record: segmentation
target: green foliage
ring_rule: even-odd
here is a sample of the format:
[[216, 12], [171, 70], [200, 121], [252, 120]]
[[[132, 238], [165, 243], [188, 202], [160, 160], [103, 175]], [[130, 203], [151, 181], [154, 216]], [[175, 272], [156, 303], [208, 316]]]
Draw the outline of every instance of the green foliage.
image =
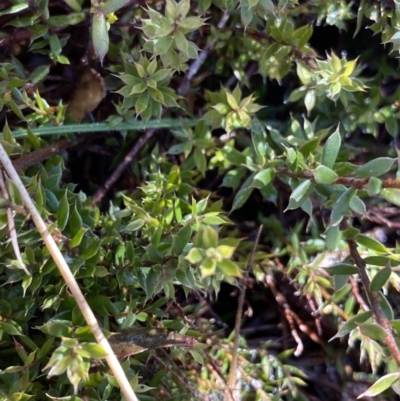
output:
[[[223, 398], [232, 356], [232, 338], [209, 319], [219, 315], [204, 298], [223, 296], [223, 286], [250, 286], [244, 329], [266, 318], [252, 297], [263, 301], [263, 309], [274, 311], [291, 337], [284, 342], [268, 334], [251, 347], [240, 337], [239, 362], [240, 400], [312, 400], [307, 369], [301, 356], [309, 340], [315, 342], [343, 382], [348, 380], [340, 353], [353, 348], [363, 362], [351, 368], [358, 374], [371, 374], [362, 395], [390, 400], [400, 392], [398, 369], [400, 324], [393, 294], [400, 289], [397, 220], [400, 199], [398, 134], [399, 92], [397, 83], [400, 15], [400, 4], [365, 0], [355, 3], [340, 1], [203, 0], [196, 2], [167, 0], [142, 9], [125, 0], [92, 0], [90, 6], [79, 0], [66, 0], [61, 6], [42, 0], [9, 2], [0, 11], [0, 22], [15, 28], [15, 38], [6, 28], [1, 34], [0, 45], [9, 51], [0, 61], [0, 109], [3, 132], [0, 141], [10, 156], [28, 158], [65, 134], [74, 143], [74, 133], [106, 133], [101, 146], [113, 150], [113, 167], [126, 157], [127, 148], [141, 143], [140, 130], [157, 129], [156, 138], [148, 136], [142, 153], [127, 159], [134, 183], [118, 189], [104, 209], [93, 205], [90, 190], [85, 193], [66, 180], [64, 158], [57, 156], [21, 169], [20, 175], [104, 330], [162, 326], [196, 338], [199, 343], [190, 349], [174, 348], [156, 359], [154, 350], [126, 359], [122, 364], [135, 391], [145, 400], [203, 398], [207, 392]], [[105, 353], [96, 343], [25, 208], [13, 182], [6, 178], [7, 198], [3, 192], [0, 198], [0, 353], [0, 399], [57, 398], [103, 400], [122, 399], [115, 379], [98, 361]], [[65, 124], [67, 96], [61, 91], [52, 96], [52, 86], [80, 64], [73, 51], [92, 46], [109, 93], [99, 109], [100, 123]], [[22, 260], [29, 271], [27, 275], [10, 242], [8, 210], [12, 210]], [[263, 234], [252, 265], [247, 266], [254, 239], [252, 227], [262, 223]], [[328, 25], [340, 32], [340, 46], [318, 42]], [[72, 32], [83, 27], [92, 41], [78, 46]], [[231, 320], [236, 303], [217, 318]], [[336, 333], [328, 346], [325, 330]], [[90, 180], [88, 187], [97, 189], [98, 181]]]
[[156, 56], [159, 56], [162, 63], [165, 68], [169, 67], [177, 71], [185, 71], [187, 60], [198, 58], [198, 49], [195, 43], [186, 39], [186, 35], [197, 30], [204, 25], [204, 19], [197, 17], [188, 17], [187, 15], [190, 9], [190, 0], [183, 0], [177, 3], [173, 0], [167, 0], [165, 7], [165, 16], [149, 7], [146, 11], [149, 15], [149, 19], [142, 19], [142, 28], [146, 43], [142, 49]]
[[326, 96], [335, 102], [340, 99], [344, 107], [348, 106], [353, 98], [350, 92], [365, 91], [365, 86], [361, 80], [357, 77], [360, 72], [356, 68], [356, 60], [347, 62], [346, 59], [340, 59], [334, 54], [328, 55], [326, 61], [317, 60], [317, 70], [311, 69], [301, 62], [297, 63], [297, 72], [303, 86], [292, 92], [289, 98], [290, 101], [297, 101], [304, 96], [304, 103], [309, 115], [312, 111], [318, 98], [322, 96]]
[[169, 107], [179, 107], [176, 101], [179, 97], [175, 92], [168, 87], [173, 73], [171, 69], [159, 68], [155, 57], [151, 62], [147, 58], [141, 57], [137, 62], [132, 64], [131, 59], [125, 63], [125, 73], [120, 76], [121, 80], [126, 84], [118, 91], [123, 97], [123, 102], [122, 107], [127, 110], [135, 108], [134, 112], [137, 117], [141, 116], [146, 121], [152, 117], [160, 118], [162, 113], [162, 106]]
[[217, 280], [223, 278], [216, 274], [217, 269], [227, 276], [240, 276], [241, 274], [239, 267], [235, 263], [230, 260], [238, 244], [238, 240], [229, 239], [218, 241], [218, 233], [212, 228], [209, 226], [197, 233], [194, 243], [194, 247], [189, 252], [186, 258], [191, 264], [198, 264], [203, 277], [212, 276]]
[[254, 99], [252, 95], [242, 99], [242, 93], [238, 85], [232, 93], [223, 88], [222, 88], [220, 92], [215, 93], [207, 92], [207, 99], [210, 103], [212, 110], [205, 114], [204, 119], [212, 121], [212, 127], [215, 128], [222, 126], [229, 134], [233, 129], [243, 127], [248, 128], [251, 124], [251, 118], [263, 107], [254, 103]]

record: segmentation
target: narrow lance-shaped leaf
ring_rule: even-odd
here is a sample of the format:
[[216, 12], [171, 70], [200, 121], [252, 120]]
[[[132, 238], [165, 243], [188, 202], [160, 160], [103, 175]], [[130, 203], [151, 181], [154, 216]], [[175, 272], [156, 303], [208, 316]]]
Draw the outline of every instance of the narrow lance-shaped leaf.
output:
[[356, 238], [356, 242], [361, 245], [376, 252], [383, 253], [388, 253], [389, 251], [382, 243], [368, 236], [361, 234], [359, 234]]
[[335, 162], [340, 149], [341, 143], [341, 138], [339, 130], [339, 126], [334, 133], [328, 138], [324, 147], [321, 163], [327, 167], [332, 168]]
[[328, 341], [331, 341], [337, 337], [341, 337], [346, 335], [356, 328], [358, 326], [366, 321], [372, 316], [372, 312], [371, 311], [368, 311], [360, 313], [359, 314], [350, 319], [342, 326], [338, 332], [333, 338]]
[[380, 290], [378, 293], [378, 294], [380, 298], [380, 302], [379, 303], [383, 313], [387, 319], [391, 321], [392, 320], [394, 319], [394, 314], [393, 309], [388, 300], [385, 296]]
[[351, 284], [348, 283], [348, 276], [336, 275], [334, 278], [334, 289], [335, 291], [331, 299], [331, 301], [335, 303], [339, 303], [343, 298], [348, 296], [348, 295], [352, 289]]
[[241, 275], [241, 271], [237, 264], [229, 259], [225, 259], [217, 263], [217, 267], [225, 274], [229, 276], [236, 276], [240, 277]]
[[392, 270], [390, 266], [388, 264], [386, 267], [382, 269], [375, 275], [371, 281], [370, 286], [370, 290], [373, 291], [379, 291], [386, 283], [389, 279], [391, 275]]
[[141, 93], [136, 101], [135, 105], [135, 109], [137, 116], [138, 116], [145, 111], [148, 106], [149, 100], [149, 96], [147, 92], [143, 93]]
[[179, 15], [183, 18], [185, 18], [190, 10], [190, 1], [188, 0], [182, 0], [177, 4], [176, 11], [177, 15]]
[[234, 199], [232, 207], [231, 212], [243, 206], [248, 199], [252, 192], [254, 188], [251, 184], [254, 178], [254, 175], [251, 175], [243, 184], [237, 193]]
[[103, 63], [103, 60], [108, 51], [109, 47], [109, 39], [106, 20], [105, 16], [103, 12], [98, 12], [93, 15], [92, 20], [92, 42], [95, 53], [101, 64]]
[[252, 137], [253, 146], [258, 157], [259, 156], [265, 156], [267, 148], [267, 139], [265, 129], [261, 123], [257, 118], [254, 118], [252, 124], [251, 139]]
[[273, 177], [273, 173], [272, 169], [268, 168], [257, 173], [254, 177], [254, 179], [252, 185], [253, 187], [261, 189], [270, 183]]
[[365, 397], [374, 397], [380, 394], [384, 391], [390, 387], [396, 382], [398, 381], [400, 377], [398, 372], [396, 373], [391, 373], [384, 376], [376, 381], [368, 390], [361, 394], [357, 397], [359, 399]]
[[79, 12], [83, 9], [77, 0], [64, 0], [67, 5], [74, 11], [77, 12]]
[[188, 51], [188, 42], [186, 38], [181, 31], [178, 30], [175, 34], [175, 44], [178, 49], [179, 50], [186, 55], [187, 55]]
[[75, 13], [70, 13], [67, 15], [62, 15], [49, 17], [46, 21], [48, 25], [53, 26], [59, 28], [63, 26], [74, 25], [75, 25], [81, 22], [85, 19], [86, 15], [86, 13], [82, 12], [77, 12]]
[[22, 334], [24, 333], [20, 332], [20, 328], [18, 328], [10, 323], [4, 322], [0, 322], [0, 330], [9, 335], [15, 336], [24, 335]]
[[57, 212], [57, 222], [58, 226], [61, 231], [64, 230], [67, 224], [69, 216], [70, 211], [67, 193], [65, 193], [65, 194], [61, 200]]
[[355, 195], [357, 191], [353, 188], [349, 188], [342, 193], [338, 200], [333, 207], [330, 220], [329, 227], [337, 226], [342, 220], [346, 213], [349, 209], [350, 201]]
[[381, 266], [386, 265], [386, 264], [391, 262], [391, 258], [386, 256], [368, 256], [364, 258], [365, 263], [371, 265], [377, 266]]
[[316, 91], [314, 90], [308, 90], [305, 97], [304, 102], [305, 105], [307, 110], [307, 116], [309, 116], [311, 112], [315, 105], [316, 101]]
[[385, 173], [390, 170], [396, 160], [397, 159], [385, 157], [381, 157], [370, 161], [358, 168], [354, 171], [353, 175], [358, 178], [364, 178], [377, 177]]
[[386, 333], [385, 329], [381, 326], [375, 323], [364, 323], [359, 326], [359, 327], [362, 334], [374, 340], [381, 341], [383, 341], [386, 335]]
[[398, 188], [385, 188], [380, 191], [380, 196], [381, 196], [388, 201], [395, 205], [400, 206], [400, 189]]
[[286, 210], [296, 209], [297, 208], [301, 206], [302, 204], [308, 197], [311, 193], [314, 187], [314, 185], [311, 180], [305, 180], [299, 184], [293, 191], [291, 195], [289, 200], [289, 204]]
[[0, 16], [6, 15], [13, 14], [17, 13], [29, 7], [29, 4], [27, 3], [19, 3], [21, 4], [16, 4], [5, 10], [1, 12], [0, 11]]
[[173, 236], [173, 243], [172, 248], [175, 255], [179, 255], [181, 254], [188, 243], [190, 239], [192, 234], [192, 230], [190, 224], [187, 224], [187, 225], [179, 230], [177, 234]]
[[358, 269], [356, 266], [349, 264], [342, 263], [326, 268], [326, 269], [330, 274], [335, 275], [349, 275], [356, 274], [358, 273]]
[[77, 209], [76, 204], [72, 211], [70, 216], [71, 216], [69, 220], [69, 226], [71, 234], [74, 235], [77, 233], [82, 226], [83, 223], [82, 220], [81, 216], [78, 210]]
[[260, 6], [264, 8], [265, 11], [270, 13], [274, 13], [274, 9], [275, 7], [272, 1], [273, 0], [260, 0], [259, 3]]
[[200, 148], [196, 147], [194, 151], [194, 158], [197, 169], [199, 170], [203, 177], [205, 177], [207, 165], [207, 160], [203, 152]]
[[356, 213], [363, 215], [367, 214], [365, 213], [367, 212], [365, 203], [357, 196], [355, 196], [351, 199], [350, 204], [350, 209]]
[[357, 21], [356, 28], [354, 33], [353, 38], [357, 35], [361, 28], [363, 19], [364, 19], [364, 12], [365, 12], [367, 7], [366, 0], [361, 0], [360, 4], [358, 8], [357, 17]]
[[243, 6], [243, 4], [240, 8], [242, 21], [246, 29], [251, 22], [254, 16], [253, 10], [252, 10], [247, 6]]
[[341, 232], [338, 226], [334, 226], [336, 227], [329, 227], [326, 231], [325, 236], [327, 249], [330, 251], [333, 251], [337, 249], [339, 241], [340, 241], [341, 237]]
[[124, 6], [130, 2], [130, 0], [107, 0], [104, 4], [103, 8], [102, 9], [103, 13], [106, 15], [113, 13], [114, 13]]

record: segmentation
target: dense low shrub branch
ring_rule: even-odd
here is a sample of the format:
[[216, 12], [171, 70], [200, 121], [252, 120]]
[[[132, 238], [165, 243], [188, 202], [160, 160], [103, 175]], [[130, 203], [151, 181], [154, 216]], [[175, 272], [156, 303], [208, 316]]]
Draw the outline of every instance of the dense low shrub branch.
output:
[[377, 323], [382, 326], [386, 333], [384, 340], [388, 348], [390, 353], [395, 360], [398, 366], [400, 366], [400, 351], [396, 343], [396, 341], [393, 335], [391, 323], [385, 316], [380, 305], [380, 298], [377, 291], [370, 291], [370, 280], [366, 271], [366, 264], [357, 250], [357, 243], [351, 239], [347, 241], [349, 247], [349, 251], [352, 258], [359, 271], [359, 276], [374, 318]]

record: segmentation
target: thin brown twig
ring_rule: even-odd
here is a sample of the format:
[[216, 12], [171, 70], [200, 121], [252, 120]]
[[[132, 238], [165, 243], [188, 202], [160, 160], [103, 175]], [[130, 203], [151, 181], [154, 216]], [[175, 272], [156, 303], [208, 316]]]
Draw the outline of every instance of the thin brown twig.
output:
[[393, 180], [392, 178], [388, 178], [382, 182], [382, 188], [395, 188], [399, 189], [400, 187], [400, 180], [397, 179]]
[[[209, 53], [211, 52], [215, 45], [217, 40], [215, 39], [207, 44], [199, 55], [199, 56], [191, 65], [188, 72], [181, 82], [177, 92], [182, 96], [185, 96], [189, 91], [190, 87], [190, 83], [193, 79], [196, 74], [207, 58]], [[229, 13], [224, 13], [219, 22], [217, 26], [218, 29], [223, 29], [227, 23], [229, 19]]]
[[290, 308], [286, 300], [283, 295], [276, 289], [273, 277], [270, 275], [266, 275], [265, 280], [268, 286], [272, 292], [278, 304], [282, 307], [283, 311], [283, 315], [286, 321], [289, 325], [291, 334], [297, 345], [296, 349], [294, 353], [295, 356], [300, 356], [304, 350], [304, 346], [295, 326], [295, 322], [293, 318], [293, 312]]
[[[397, 222], [393, 220], [391, 220], [382, 215], [382, 214], [375, 211], [368, 210], [366, 215], [365, 218], [369, 219], [369, 220], [378, 224], [385, 225], [390, 228], [400, 228], [400, 222]], [[355, 214], [355, 216], [363, 217], [362, 216], [362, 215]], [[396, 214], [400, 214], [398, 208]]]
[[189, 325], [191, 324], [190, 320], [186, 315], [182, 307], [177, 301], [176, 299], [173, 299], [172, 302], [175, 307], [177, 310], [180, 317], [185, 323], [185, 324]]
[[318, 312], [315, 304], [315, 300], [310, 293], [306, 293], [305, 296], [306, 299], [312, 315], [314, 318], [314, 323], [317, 330], [317, 334], [322, 337], [323, 332], [319, 314]]
[[67, 138], [62, 138], [52, 143], [41, 148], [26, 154], [21, 155], [18, 159], [12, 160], [13, 166], [17, 172], [23, 169], [25, 169], [37, 163], [45, 160], [60, 153], [61, 151], [69, 148], [81, 142], [86, 138], [85, 134], [79, 136], [74, 140]]
[[[272, 401], [270, 397], [262, 390], [262, 385], [259, 380], [255, 379], [249, 375], [241, 365], [245, 366], [246, 365], [250, 365], [250, 362], [246, 359], [240, 356], [238, 357], [240, 363], [237, 368], [240, 374], [243, 378], [246, 383], [258, 392], [258, 396], [262, 397], [261, 399], [265, 400], [266, 401]], [[228, 353], [226, 355], [228, 359], [231, 363], [232, 365], [233, 355], [232, 355]]]
[[356, 281], [354, 277], [350, 276], [350, 283], [352, 287], [352, 291], [353, 295], [357, 301], [358, 303], [364, 311], [368, 311], [371, 309], [370, 308], [364, 300], [361, 295]]
[[[193, 388], [192, 388], [172, 369], [159, 357], [157, 355], [153, 355], [153, 358], [175, 377], [181, 385], [185, 388], [188, 393], [192, 393], [193, 392]], [[164, 356], [167, 356], [167, 353], [164, 351], [166, 350], [162, 350], [164, 354]]]
[[[172, 395], [171, 390], [163, 383], [161, 383], [160, 386], [160, 392], [158, 394], [164, 397], [165, 397], [169, 398], [173, 396]], [[158, 388], [157, 390], [159, 390]], [[162, 392], [161, 390], [162, 388]]]
[[301, 331], [305, 333], [310, 339], [319, 344], [323, 345], [324, 343], [316, 333], [307, 326], [302, 320], [290, 307], [285, 297], [282, 293], [277, 290], [273, 277], [270, 275], [266, 275], [265, 279], [268, 286], [272, 292], [276, 300], [283, 310], [286, 321], [288, 322], [292, 333], [292, 335], [298, 345], [298, 347], [295, 352], [295, 355], [298, 356], [301, 354], [303, 345], [298, 334], [294, 324], [295, 323]]
[[24, 41], [31, 38], [33, 31], [27, 29], [23, 29], [19, 28], [20, 29], [15, 29], [12, 33], [5, 37], [0, 39], [0, 48], [3, 48], [7, 46], [11, 46], [13, 44]]
[[137, 140], [132, 147], [128, 153], [127, 153], [122, 161], [109, 177], [103, 185], [98, 189], [94, 195], [93, 199], [92, 204], [95, 205], [102, 200], [102, 199], [108, 191], [115, 183], [119, 178], [123, 172], [132, 161], [142, 148], [149, 139], [153, 136], [156, 131], [155, 129], [149, 129], [142, 134]]
[[308, 325], [302, 321], [300, 317], [291, 309], [290, 310], [291, 316], [294, 320], [298, 326], [300, 330], [304, 333], [312, 340], [316, 343], [321, 344], [319, 345], [324, 345], [324, 341], [319, 337], [317, 333], [310, 329]]
[[229, 390], [226, 394], [226, 396], [233, 400], [236, 399], [231, 395], [236, 393], [236, 381], [237, 367], [238, 351], [240, 331], [244, 302], [245, 300], [246, 284], [249, 273], [253, 265], [256, 248], [260, 239], [261, 234], [263, 226], [260, 224], [254, 243], [248, 262], [246, 270], [240, 284], [240, 291], [236, 316], [234, 332], [235, 332], [234, 339], [234, 343], [232, 353], [232, 359], [230, 367], [228, 385], [229, 383]]
[[222, 373], [219, 367], [212, 357], [208, 354], [210, 353], [206, 351], [206, 353], [205, 354], [209, 362], [209, 364], [207, 367], [212, 373], [215, 377], [218, 385], [221, 385], [221, 388], [228, 388], [228, 382], [225, 377]]

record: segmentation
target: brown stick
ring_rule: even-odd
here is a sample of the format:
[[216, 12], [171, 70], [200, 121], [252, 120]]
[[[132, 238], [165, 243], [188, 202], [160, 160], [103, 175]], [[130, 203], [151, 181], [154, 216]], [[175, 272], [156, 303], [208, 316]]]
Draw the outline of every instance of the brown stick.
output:
[[357, 283], [354, 277], [350, 276], [350, 283], [352, 287], [352, 291], [353, 295], [361, 307], [364, 311], [368, 311], [371, 309], [370, 308], [364, 300], [361, 295], [359, 291]]
[[144, 145], [153, 136], [156, 131], [155, 129], [151, 129], [144, 132], [138, 139], [134, 144], [131, 149], [126, 155], [122, 161], [109, 177], [103, 185], [103, 186], [98, 189], [94, 195], [92, 204], [95, 205], [103, 198], [108, 191], [115, 183], [127, 167], [137, 155]]
[[303, 349], [303, 345], [299, 336], [296, 329], [295, 324], [303, 332], [308, 335], [310, 339], [319, 344], [324, 345], [323, 340], [306, 324], [302, 320], [291, 308], [284, 294], [277, 289], [273, 278], [271, 275], [267, 274], [265, 278], [265, 281], [272, 292], [277, 302], [281, 307], [283, 311], [283, 315], [288, 323], [293, 337], [297, 344], [297, 348], [295, 352], [296, 357], [300, 355]]
[[17, 159], [12, 160], [13, 166], [17, 172], [21, 170], [25, 169], [37, 163], [45, 160], [60, 153], [61, 151], [69, 148], [83, 141], [86, 137], [83, 133], [83, 135], [76, 137], [75, 141], [68, 138], [62, 138], [58, 140], [51, 144], [44, 146], [44, 147], [29, 153], [23, 155]]
[[240, 284], [240, 291], [234, 329], [235, 333], [234, 338], [234, 343], [232, 353], [232, 358], [229, 373], [229, 378], [228, 382], [229, 386], [229, 390], [226, 394], [226, 398], [235, 400], [234, 399], [236, 391], [237, 393], [236, 384], [237, 363], [238, 357], [238, 351], [240, 331], [246, 289], [246, 282], [253, 264], [255, 251], [258, 244], [263, 226], [260, 225], [249, 259], [246, 270]]
[[[213, 40], [207, 44], [199, 55], [199, 56], [191, 65], [187, 74], [181, 82], [177, 92], [184, 97], [189, 91], [190, 87], [190, 83], [193, 79], [195, 75], [198, 71], [207, 58], [209, 53], [212, 51], [216, 43], [216, 40]], [[221, 19], [218, 24], [218, 29], [223, 29], [227, 23], [229, 19], [229, 13], [224, 13]]]
[[193, 388], [192, 388], [183, 380], [187, 378], [182, 379], [173, 369], [164, 362], [162, 358], [158, 357], [156, 354], [152, 356], [158, 363], [162, 365], [164, 369], [168, 371], [169, 373], [175, 377], [182, 387], [184, 387], [189, 394], [193, 392]]

